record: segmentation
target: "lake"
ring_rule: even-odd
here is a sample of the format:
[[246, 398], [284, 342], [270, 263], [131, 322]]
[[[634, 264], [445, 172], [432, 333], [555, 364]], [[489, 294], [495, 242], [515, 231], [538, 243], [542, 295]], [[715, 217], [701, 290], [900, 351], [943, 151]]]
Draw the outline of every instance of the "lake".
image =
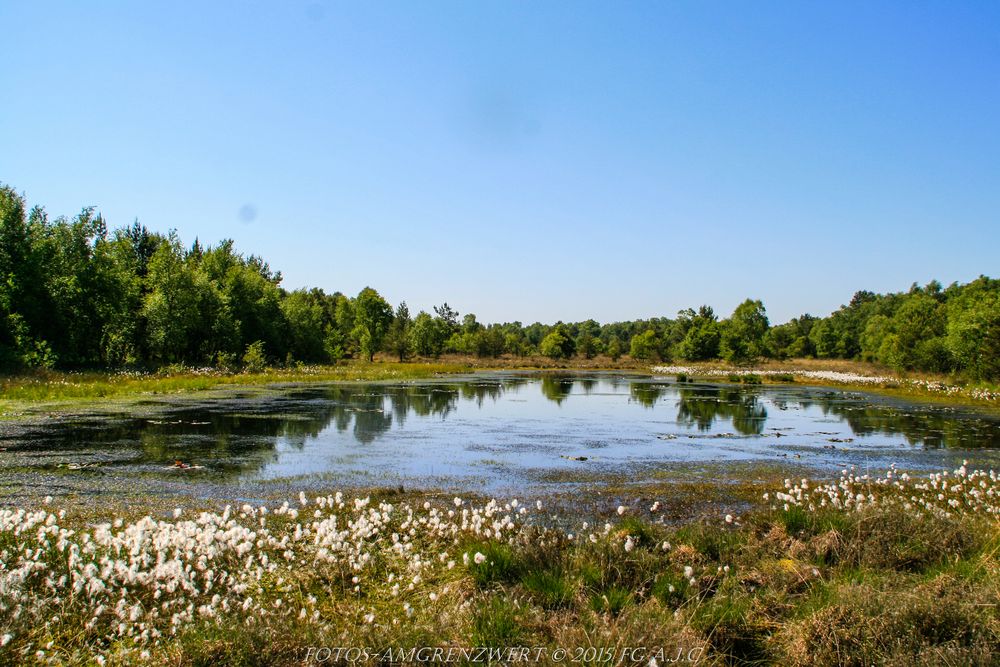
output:
[[238, 485], [275, 480], [355, 486], [400, 484], [493, 492], [522, 492], [611, 474], [669, 480], [671, 471], [707, 464], [754, 461], [833, 471], [851, 465], [879, 470], [894, 464], [911, 470], [957, 466], [965, 458], [975, 465], [994, 466], [1000, 452], [1000, 419], [970, 410], [901, 401], [858, 392], [791, 385], [745, 386], [675, 382], [673, 378], [601, 373], [548, 373], [494, 372], [402, 383], [329, 384], [230, 392], [209, 399], [196, 397], [148, 401], [138, 410], [113, 414], [68, 416], [0, 438], [0, 469], [19, 471], [21, 480], [33, 473], [98, 482], [113, 479]]

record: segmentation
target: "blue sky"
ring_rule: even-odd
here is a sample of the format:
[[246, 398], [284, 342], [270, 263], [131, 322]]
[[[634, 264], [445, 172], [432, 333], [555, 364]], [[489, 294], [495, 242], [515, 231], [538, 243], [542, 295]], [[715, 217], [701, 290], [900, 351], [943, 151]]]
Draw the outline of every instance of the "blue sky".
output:
[[936, 278], [947, 283], [1000, 272], [1000, 3], [916, 2], [625, 2], [127, 3], [8, 2], [1, 3], [0, 178], [58, 216], [95, 204], [114, 227], [138, 220], [155, 230], [177, 229], [184, 241], [234, 238], [240, 251], [262, 255], [283, 273], [285, 287], [318, 286], [351, 294], [370, 284], [394, 303], [405, 298], [414, 312], [444, 301], [485, 321], [615, 320], [673, 315], [681, 308], [707, 303], [726, 314], [745, 297], [763, 298], [773, 322], [807, 312], [824, 316], [859, 290], [895, 291]]

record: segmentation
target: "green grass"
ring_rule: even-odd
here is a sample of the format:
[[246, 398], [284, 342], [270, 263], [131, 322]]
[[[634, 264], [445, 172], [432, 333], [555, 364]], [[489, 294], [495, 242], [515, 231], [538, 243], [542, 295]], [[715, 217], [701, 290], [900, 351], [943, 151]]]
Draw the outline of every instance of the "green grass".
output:
[[549, 610], [563, 608], [570, 606], [576, 593], [576, 587], [572, 579], [564, 572], [559, 570], [529, 572], [522, 580], [522, 584], [536, 602], [544, 608]]
[[519, 608], [508, 598], [496, 596], [483, 601], [476, 609], [472, 618], [470, 638], [472, 646], [503, 649], [518, 646], [523, 634]]
[[[993, 517], [956, 513], [950, 516], [902, 512], [898, 507], [874, 506], [858, 511], [783, 511], [761, 506], [742, 515], [736, 525], [713, 519], [668, 526], [626, 518], [591, 539], [573, 539], [536, 527], [507, 541], [464, 537], [414, 538], [413, 548], [437, 564], [409, 588], [413, 571], [406, 573], [399, 591], [390, 594], [384, 553], [374, 549], [355, 592], [352, 567], [322, 566], [309, 560], [264, 577], [253, 593], [273, 612], [250, 620], [237, 609], [217, 620], [196, 620], [175, 637], [149, 646], [149, 662], [176, 665], [303, 665], [309, 646], [366, 646], [374, 649], [427, 647], [543, 647], [548, 651], [608, 647], [618, 654], [624, 646], [657, 646], [703, 650], [701, 664], [860, 665], [992, 664], [1000, 651], [1000, 525]], [[58, 618], [0, 599], [0, 626], [14, 630], [16, 639], [0, 650], [0, 664], [34, 664], [39, 649], [60, 663], [87, 664], [96, 649], [113, 665], [144, 664], [130, 640], [102, 641], [68, 600], [55, 601], [40, 584], [37, 601], [58, 606]], [[132, 498], [128, 508], [84, 504], [64, 527], [85, 532], [114, 515], [131, 522], [147, 513], [163, 518], [164, 508]], [[391, 503], [421, 505], [428, 496], [385, 493], [376, 497]], [[0, 534], [0, 551], [23, 551], [24, 535]], [[317, 611], [319, 622], [299, 621], [299, 608]], [[184, 516], [197, 517], [198, 501], [190, 501]], [[448, 569], [438, 557], [444, 550], [457, 566]], [[270, 516], [271, 526], [293, 521], [286, 517]], [[605, 664], [584, 656], [582, 663]]]
[[[512, 548], [508, 545], [491, 542], [476, 542], [466, 546], [465, 552], [469, 555], [470, 560], [467, 567], [475, 582], [481, 587], [487, 587], [499, 583], [510, 583], [517, 580], [522, 567]], [[481, 554], [483, 558], [481, 564], [476, 562], [476, 554]]]
[[127, 397], [146, 394], [171, 394], [201, 391], [218, 387], [237, 386], [255, 386], [279, 383], [306, 382], [402, 380], [430, 378], [437, 375], [466, 372], [471, 368], [465, 365], [438, 363], [352, 362], [333, 366], [312, 366], [297, 368], [270, 368], [258, 373], [229, 373], [221, 371], [197, 372], [189, 369], [175, 368], [154, 374], [91, 372], [70, 373], [42, 372], [5, 378], [0, 385], [0, 404], [7, 408], [17, 403], [72, 401]]
[[627, 607], [633, 603], [633, 593], [625, 588], [613, 586], [599, 592], [592, 594], [590, 598], [590, 605], [593, 610], [598, 613], [605, 613], [616, 616], [622, 613]]

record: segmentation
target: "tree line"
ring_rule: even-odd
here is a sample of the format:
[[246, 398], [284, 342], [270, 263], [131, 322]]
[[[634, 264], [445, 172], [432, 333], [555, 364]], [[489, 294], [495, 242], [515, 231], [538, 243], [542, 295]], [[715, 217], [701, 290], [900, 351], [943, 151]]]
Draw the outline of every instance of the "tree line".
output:
[[674, 317], [601, 324], [592, 319], [581, 322], [482, 324], [473, 313], [462, 315], [446, 303], [412, 315], [404, 301], [394, 308], [370, 286], [353, 296], [316, 289], [283, 290], [280, 275], [258, 256], [238, 254], [231, 239], [205, 248], [197, 241], [186, 247], [175, 233], [156, 233], [137, 223], [111, 231], [92, 207], [71, 218], [50, 219], [41, 207], [28, 208], [24, 197], [8, 186], [0, 186], [0, 368], [9, 373], [31, 368], [150, 367], [178, 364], [260, 368], [269, 363], [331, 363], [348, 357], [372, 360], [379, 351], [404, 359], [456, 353], [485, 357], [542, 355], [557, 359], [606, 357], [655, 361], [720, 359], [745, 365], [762, 358], [830, 358], [875, 361], [896, 369], [956, 373], [978, 380], [1000, 380], [1000, 281], [983, 276], [967, 284], [913, 286], [906, 292], [883, 294], [862, 291], [827, 318], [804, 315], [772, 327], [762, 301], [747, 299], [724, 319], [707, 306], [682, 311]]

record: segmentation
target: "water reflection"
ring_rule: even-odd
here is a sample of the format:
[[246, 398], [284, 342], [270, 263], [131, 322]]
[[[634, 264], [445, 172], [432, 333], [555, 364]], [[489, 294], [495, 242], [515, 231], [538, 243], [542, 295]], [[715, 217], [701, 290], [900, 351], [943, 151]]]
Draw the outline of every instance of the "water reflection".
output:
[[630, 400], [646, 407], [652, 408], [668, 390], [667, 385], [641, 382], [631, 382], [629, 388]]
[[[368, 470], [396, 470], [423, 460], [433, 467], [481, 470], [483, 459], [506, 460], [519, 465], [558, 465], [580, 449], [599, 448], [601, 458], [636, 460], [667, 456], [687, 458], [773, 456], [779, 443], [776, 433], [786, 436], [780, 442], [808, 448], [853, 441], [898, 450], [901, 439], [913, 447], [978, 449], [1000, 448], [1000, 420], [972, 413], [880, 400], [853, 393], [793, 387], [747, 387], [676, 383], [619, 375], [550, 373], [501, 374], [400, 384], [357, 384], [298, 388], [263, 397], [251, 395], [168, 408], [157, 418], [82, 419], [55, 423], [0, 440], [0, 457], [23, 457], [13, 465], [53, 468], [70, 464], [137, 466], [162, 471], [178, 460], [203, 466], [205, 473], [244, 476], [321, 472], [349, 465]], [[713, 450], [702, 440], [685, 450], [685, 442], [707, 435], [723, 437], [734, 431], [745, 439]]]
[[742, 435], [758, 435], [762, 433], [768, 414], [766, 408], [759, 401], [756, 392], [745, 389], [703, 386], [685, 387], [678, 389], [678, 424], [690, 427], [694, 426], [701, 432], [711, 431], [716, 423], [721, 419], [731, 420], [733, 428]]
[[541, 394], [547, 399], [560, 405], [569, 397], [573, 390], [574, 382], [573, 378], [560, 375], [543, 375], [540, 384]]
[[891, 436], [902, 436], [908, 444], [934, 448], [943, 447], [979, 449], [984, 448], [1000, 448], [1000, 430], [994, 421], [981, 419], [976, 416], [944, 409], [934, 410], [923, 410], [913, 406], [873, 405], [860, 402], [846, 402], [836, 397], [827, 397], [815, 402], [824, 414], [838, 417], [844, 421], [856, 435], [862, 436], [876, 434]]

